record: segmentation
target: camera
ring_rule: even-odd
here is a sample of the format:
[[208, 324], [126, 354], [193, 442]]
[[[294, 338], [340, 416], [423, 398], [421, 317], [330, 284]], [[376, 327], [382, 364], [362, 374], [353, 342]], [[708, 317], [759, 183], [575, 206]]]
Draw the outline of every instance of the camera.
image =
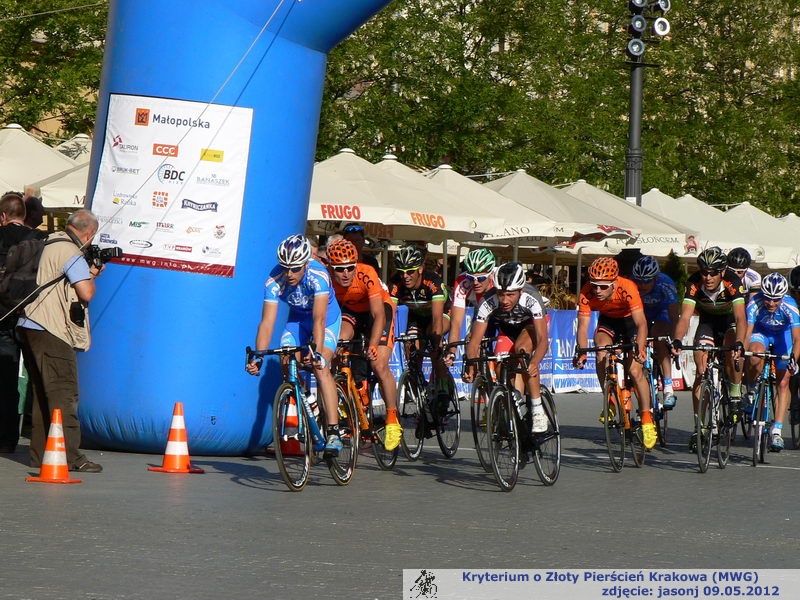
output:
[[123, 257], [123, 252], [121, 248], [117, 247], [100, 248], [99, 246], [93, 244], [86, 247], [84, 254], [87, 261], [90, 267], [93, 266], [100, 268], [111, 259]]

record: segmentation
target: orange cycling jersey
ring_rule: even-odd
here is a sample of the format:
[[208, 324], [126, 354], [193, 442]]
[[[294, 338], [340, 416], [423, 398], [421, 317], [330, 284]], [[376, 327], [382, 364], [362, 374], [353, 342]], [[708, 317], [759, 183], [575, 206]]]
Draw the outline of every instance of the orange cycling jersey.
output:
[[337, 300], [342, 308], [354, 313], [370, 312], [370, 299], [376, 297], [381, 298], [383, 303], [392, 303], [387, 290], [383, 286], [373, 266], [357, 262], [352, 284], [348, 287], [341, 286], [332, 277], [332, 282]]
[[581, 288], [579, 302], [578, 315], [583, 316], [588, 316], [592, 310], [597, 310], [603, 315], [612, 318], [622, 318], [630, 316], [633, 311], [643, 310], [643, 304], [636, 284], [630, 279], [619, 277], [616, 281], [614, 293], [608, 300], [603, 301], [598, 298], [591, 284], [587, 283]]

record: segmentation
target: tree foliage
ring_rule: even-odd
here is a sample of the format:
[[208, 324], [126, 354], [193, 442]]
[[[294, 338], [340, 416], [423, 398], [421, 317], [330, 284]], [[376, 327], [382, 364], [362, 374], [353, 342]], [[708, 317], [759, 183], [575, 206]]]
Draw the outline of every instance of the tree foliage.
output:
[[26, 129], [36, 129], [43, 120], [53, 118], [60, 123], [60, 133], [66, 137], [74, 134], [91, 132], [94, 124], [107, 18], [107, 4], [60, 12], [56, 11], [93, 4], [90, 0], [0, 0], [0, 71], [4, 80], [0, 92], [0, 123], [19, 123]]
[[[318, 159], [324, 159], [346, 145], [373, 161], [389, 151], [408, 164], [430, 167], [446, 161], [466, 175], [523, 168], [551, 184], [584, 178], [619, 195], [623, 192], [629, 104], [629, 70], [624, 52], [627, 43], [628, 5], [623, 0], [573, 0], [397, 0], [331, 53], [318, 147]], [[646, 69], [642, 139], [644, 190], [654, 187], [675, 196], [689, 193], [708, 202], [749, 202], [778, 214], [788, 210], [798, 202], [798, 95], [797, 68], [800, 45], [797, 0], [704, 3], [697, 0], [676, 1], [668, 15], [673, 31], [661, 44], [650, 44], [644, 59], [661, 67]]]

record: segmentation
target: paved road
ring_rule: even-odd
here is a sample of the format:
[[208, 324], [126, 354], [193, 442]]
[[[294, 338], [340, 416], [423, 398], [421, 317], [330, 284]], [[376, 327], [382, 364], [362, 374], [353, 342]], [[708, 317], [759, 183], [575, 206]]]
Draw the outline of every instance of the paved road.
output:
[[650, 452], [644, 469], [627, 466], [618, 475], [610, 471], [599, 424], [600, 394], [569, 394], [556, 396], [563, 430], [563, 464], [560, 478], [553, 488], [541, 485], [531, 464], [513, 493], [503, 493], [479, 465], [467, 430], [456, 458], [447, 461], [429, 441], [418, 463], [399, 462], [394, 472], [380, 472], [370, 454], [363, 454], [352, 486], [337, 488], [324, 467], [316, 467], [311, 484], [300, 494], [288, 492], [272, 458], [193, 457], [193, 462], [207, 470], [204, 475], [168, 475], [146, 471], [146, 464], [160, 464], [161, 456], [91, 451], [89, 456], [105, 465], [103, 474], [85, 474], [83, 484], [66, 486], [24, 483], [29, 471], [24, 453], [0, 460], [3, 506], [0, 534], [4, 549], [0, 580], [0, 599], [68, 600], [266, 598], [401, 598], [403, 568], [794, 568], [798, 565], [800, 474], [800, 450], [770, 455], [770, 464], [752, 468], [749, 447], [735, 446], [730, 467], [699, 474], [694, 457], [685, 449], [689, 434], [688, 394], [680, 392], [669, 447]]

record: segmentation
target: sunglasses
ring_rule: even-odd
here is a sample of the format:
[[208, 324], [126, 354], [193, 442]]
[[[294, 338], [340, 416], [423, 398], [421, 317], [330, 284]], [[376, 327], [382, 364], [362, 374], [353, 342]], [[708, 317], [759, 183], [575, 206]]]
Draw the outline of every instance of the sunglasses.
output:
[[305, 266], [306, 265], [300, 265], [302, 266], [290, 267], [284, 267], [284, 271], [288, 272], [297, 273], [301, 271]]
[[344, 265], [340, 266], [333, 266], [333, 270], [338, 273], [339, 273], [348, 272], [346, 273], [352, 272], [356, 269], [356, 265]]
[[466, 274], [466, 278], [470, 281], [473, 282], [482, 283], [486, 281], [491, 276], [487, 275], [480, 275]]
[[343, 233], [363, 233], [365, 230], [363, 226], [357, 225], [349, 225], [351, 226], [347, 226], [343, 229]]
[[783, 297], [774, 298], [764, 295], [763, 297], [765, 302], [776, 303], [778, 303], [782, 301]]
[[410, 268], [398, 268], [397, 270], [404, 274], [409, 274], [415, 272], [420, 268], [418, 267], [414, 267]]
[[604, 291], [607, 290], [612, 287], [613, 283], [603, 283], [605, 284], [590, 283], [591, 287], [595, 289]]
[[721, 270], [713, 269], [709, 270], [700, 270], [700, 272], [701, 276], [706, 277], [713, 277], [718, 276], [721, 272]]

